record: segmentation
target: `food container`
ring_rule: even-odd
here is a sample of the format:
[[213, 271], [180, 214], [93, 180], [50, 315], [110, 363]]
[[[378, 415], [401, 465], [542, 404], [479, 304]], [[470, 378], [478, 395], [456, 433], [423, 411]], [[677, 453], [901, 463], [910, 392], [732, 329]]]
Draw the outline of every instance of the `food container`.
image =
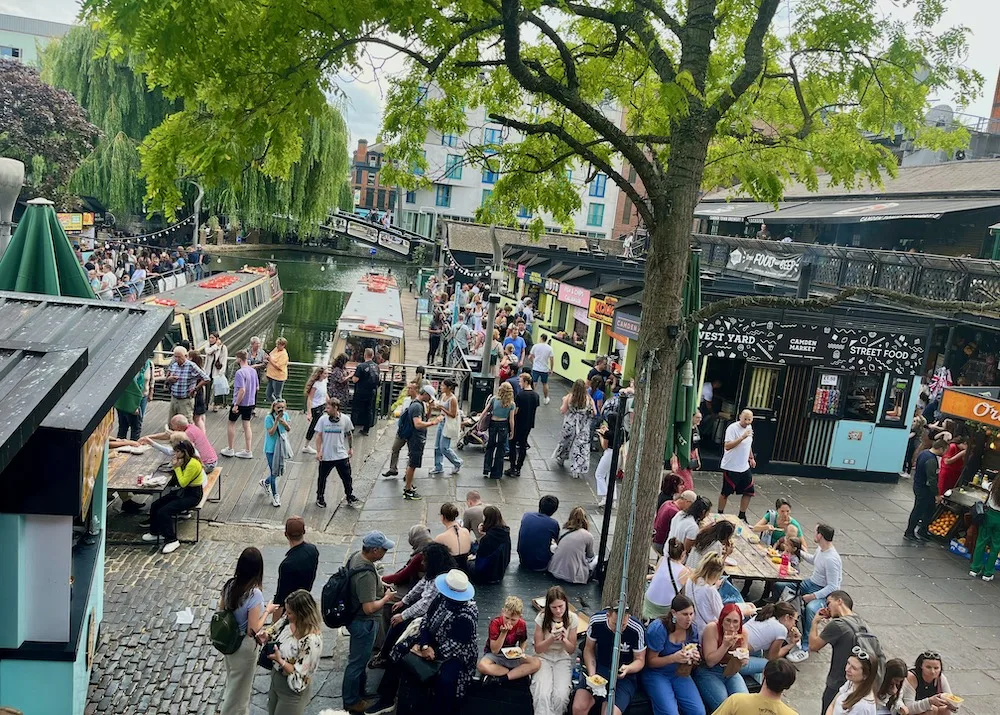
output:
[[942, 696], [948, 703], [949, 708], [954, 711], [958, 709], [961, 703], [964, 702], [964, 698], [951, 693], [943, 693]]
[[594, 695], [599, 697], [606, 696], [607, 692], [606, 688], [608, 681], [603, 677], [599, 675], [587, 676], [586, 682]]
[[523, 650], [519, 647], [507, 647], [501, 649], [501, 654], [506, 658], [512, 660], [517, 660], [523, 658], [524, 654]]

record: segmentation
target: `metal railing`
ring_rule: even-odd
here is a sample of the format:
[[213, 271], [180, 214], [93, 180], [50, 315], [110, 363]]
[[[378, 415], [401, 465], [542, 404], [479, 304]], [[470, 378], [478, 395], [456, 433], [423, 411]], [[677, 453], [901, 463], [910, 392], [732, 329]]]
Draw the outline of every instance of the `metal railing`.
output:
[[802, 264], [811, 264], [813, 268], [812, 285], [832, 288], [861, 287], [869, 286], [922, 296], [928, 299], [985, 303], [1000, 300], [1000, 261], [849, 247], [780, 242], [757, 239], [698, 234], [693, 234], [692, 241], [702, 249], [701, 268], [755, 276], [754, 272], [744, 272], [728, 267], [730, 253], [738, 249], [770, 252], [778, 256], [800, 256]]
[[191, 281], [201, 279], [196, 277], [193, 267], [185, 266], [184, 268], [176, 269], [166, 273], [156, 273], [148, 274], [145, 279], [134, 281], [123, 277], [113, 290], [113, 296], [110, 300], [125, 302], [131, 302], [140, 301], [145, 298], [186, 284]]
[[[383, 363], [380, 367], [381, 380], [376, 395], [376, 416], [381, 417], [390, 416], [393, 406], [405, 392], [406, 383], [415, 377], [418, 364], [398, 363]], [[288, 378], [283, 387], [282, 396], [291, 410], [306, 410], [305, 386], [313, 372], [320, 367], [330, 368], [330, 364], [288, 362]], [[467, 412], [472, 372], [467, 366], [459, 367], [426, 366], [425, 376], [437, 390], [438, 383], [448, 377], [454, 378], [458, 384], [455, 393], [459, 398], [462, 409]], [[155, 356], [157, 364], [154, 391], [154, 400], [170, 400], [169, 387], [164, 381], [166, 365], [172, 358], [172, 353], [156, 352]], [[228, 359], [225, 373], [229, 387], [228, 393], [222, 401], [224, 405], [231, 404], [233, 377], [237, 368], [235, 357]], [[260, 388], [257, 394], [257, 407], [265, 409], [271, 407], [266, 398], [266, 379], [263, 366], [259, 370]], [[342, 406], [348, 413], [353, 399], [353, 384], [349, 384], [349, 399], [347, 404]], [[348, 376], [353, 375], [353, 368], [348, 368]], [[211, 384], [207, 393], [211, 396]]]

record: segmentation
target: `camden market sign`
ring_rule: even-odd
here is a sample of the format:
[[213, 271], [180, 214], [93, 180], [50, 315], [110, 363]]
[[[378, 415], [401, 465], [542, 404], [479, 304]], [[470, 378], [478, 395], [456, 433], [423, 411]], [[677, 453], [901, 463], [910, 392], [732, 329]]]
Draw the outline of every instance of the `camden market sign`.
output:
[[866, 373], [893, 373], [901, 375], [917, 374], [922, 366], [924, 349], [923, 338], [919, 336], [868, 330], [751, 320], [723, 315], [702, 324], [699, 339], [699, 350], [702, 355], [783, 364], [807, 364]]

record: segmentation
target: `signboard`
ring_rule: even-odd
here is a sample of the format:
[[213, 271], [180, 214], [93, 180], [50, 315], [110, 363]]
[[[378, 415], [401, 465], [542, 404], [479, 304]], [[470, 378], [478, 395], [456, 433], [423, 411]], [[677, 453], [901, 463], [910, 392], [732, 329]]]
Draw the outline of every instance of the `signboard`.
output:
[[524, 264], [517, 264], [516, 275], [517, 279], [523, 279], [525, 275], [526, 265]]
[[542, 285], [543, 280], [540, 272], [536, 271], [528, 272], [526, 277], [527, 283], [534, 285]]
[[640, 317], [620, 310], [615, 310], [612, 326], [612, 331], [629, 339], [638, 339], [639, 335], [640, 321]]
[[913, 375], [920, 371], [924, 353], [923, 337], [888, 332], [750, 320], [722, 315], [702, 325], [699, 337], [699, 350], [703, 355], [763, 362], [787, 364], [809, 364], [864, 373], [894, 373], [898, 375]]
[[417, 315], [425, 314], [429, 314], [429, 298], [418, 298], [417, 307]]
[[82, 231], [84, 223], [83, 222], [83, 213], [57, 213], [57, 218], [64, 231], [71, 232], [77, 232]]
[[728, 255], [726, 268], [768, 278], [786, 280], [797, 280], [799, 276], [801, 263], [801, 255], [781, 255], [764, 249], [752, 249], [740, 247], [732, 250]]
[[400, 254], [408, 255], [410, 250], [410, 241], [406, 239], [386, 231], [378, 231], [378, 245]]
[[1000, 427], [1000, 401], [991, 398], [983, 395], [970, 394], [950, 389], [945, 389], [941, 399], [940, 412], [951, 416], [969, 420], [995, 427]]
[[115, 423], [115, 413], [112, 409], [105, 416], [83, 446], [81, 462], [83, 466], [82, 482], [81, 517], [87, 514], [97, 477], [104, 462], [105, 449]]
[[588, 308], [588, 315], [590, 319], [609, 326], [613, 324], [614, 307], [618, 299], [612, 296], [606, 296], [602, 297], [591, 297]]
[[94, 213], [90, 212], [84, 212], [82, 215], [82, 225], [85, 227], [89, 226], [93, 226], [95, 221], [95, 217]]
[[590, 300], [590, 290], [563, 283], [560, 283], [557, 296], [559, 301], [571, 305], [587, 309], [589, 308]]
[[558, 280], [550, 278], [545, 278], [543, 282], [543, 292], [551, 295], [558, 296], [560, 284]]

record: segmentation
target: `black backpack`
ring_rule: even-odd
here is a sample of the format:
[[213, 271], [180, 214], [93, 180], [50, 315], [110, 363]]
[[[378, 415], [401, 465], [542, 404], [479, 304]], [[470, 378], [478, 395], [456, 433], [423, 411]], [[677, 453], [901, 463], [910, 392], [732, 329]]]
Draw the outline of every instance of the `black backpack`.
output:
[[[324, 623], [329, 627], [336, 628], [347, 625], [352, 622], [361, 606], [355, 607], [353, 603], [352, 586], [352, 577], [366, 570], [370, 570], [377, 575], [374, 565], [368, 563], [362, 566], [351, 569], [346, 564], [330, 577], [322, 589], [321, 596], [321, 611]], [[347, 560], [348, 565], [358, 552], [354, 552]]]

